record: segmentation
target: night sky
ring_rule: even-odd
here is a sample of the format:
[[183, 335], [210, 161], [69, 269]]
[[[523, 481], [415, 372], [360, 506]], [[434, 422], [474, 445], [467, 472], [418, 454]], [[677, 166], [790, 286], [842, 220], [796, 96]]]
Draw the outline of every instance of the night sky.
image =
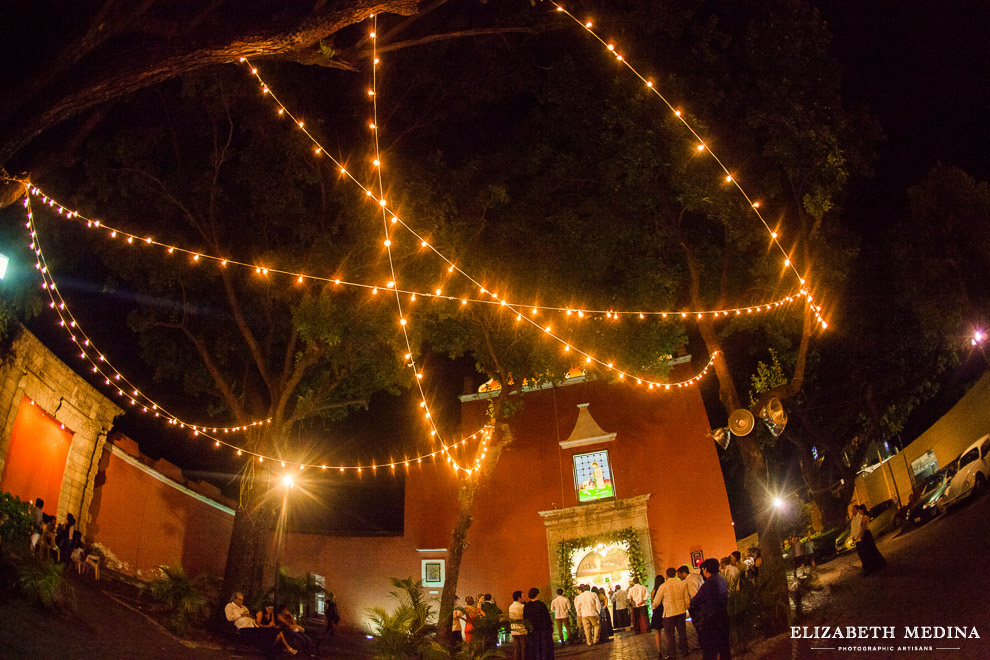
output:
[[[990, 9], [984, 1], [870, 2], [846, 0], [816, 3], [833, 34], [832, 51], [842, 66], [844, 100], [867, 107], [886, 133], [871, 177], [850, 182], [845, 216], [863, 238], [863, 251], [873, 248], [890, 225], [907, 213], [905, 191], [938, 162], [960, 167], [978, 180], [990, 180], [990, 50], [986, 45], [990, 27]], [[401, 531], [401, 479], [381, 477], [376, 480], [347, 478], [344, 483], [355, 487], [341, 489], [341, 481], [327, 483], [327, 500], [337, 503], [333, 515], [299, 521], [300, 528], [374, 534]], [[126, 291], [110, 291], [95, 268], [90, 279], [81, 276], [59, 285], [72, 295], [79, 317], [88, 320], [90, 334], [114, 346], [123, 370], [137, 374], [146, 371], [134, 349], [136, 342], [122, 321], [133, 304]], [[173, 432], [134, 414], [119, 418], [115, 427], [138, 441], [144, 453], [174, 461], [191, 479], [208, 479], [234, 494], [233, 462], [179, 432]], [[367, 410], [354, 412], [350, 418], [327, 429], [326, 433], [358, 454], [367, 448], [380, 458], [397, 446], [410, 446], [408, 435], [415, 404], [409, 396], [374, 395]], [[486, 380], [475, 372], [470, 357], [452, 362], [441, 355], [427, 354], [427, 368], [445, 375], [434, 384], [445, 429], [459, 428], [457, 394]], [[916, 411], [905, 435], [920, 432], [959, 395], [955, 384], [967, 382], [975, 366], [966, 364], [963, 375], [952, 374], [942, 396]], [[27, 325], [71, 366], [83, 372], [47, 310]], [[351, 131], [345, 126], [359, 114], [344, 102], [325, 109], [339, 126], [345, 144]], [[716, 390], [710, 379], [702, 389], [714, 426], [721, 423]], [[576, 30], [555, 43], [571, 43], [574, 58], [594, 57]], [[301, 70], [300, 80], [322, 75], [328, 87], [346, 80], [351, 73]], [[748, 517], [740, 503], [744, 496], [737, 482], [728, 484], [737, 519]], [[499, 140], [496, 125], [474, 128], [478, 140]], [[284, 88], [291, 85], [291, 68], [271, 67]], [[196, 401], [176, 402], [192, 418], [199, 418]], [[8, 224], [19, 218], [20, 206], [2, 211]], [[307, 97], [297, 89], [289, 92], [305, 105]], [[311, 100], [310, 115], [320, 111], [320, 103]], [[663, 66], [663, 53], [652, 64]], [[694, 352], [704, 354], [703, 344]]]

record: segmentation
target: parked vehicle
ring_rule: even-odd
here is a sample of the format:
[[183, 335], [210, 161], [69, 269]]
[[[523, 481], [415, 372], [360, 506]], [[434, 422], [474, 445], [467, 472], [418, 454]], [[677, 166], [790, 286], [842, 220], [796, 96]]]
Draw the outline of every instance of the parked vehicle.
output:
[[[891, 499], [880, 503], [868, 511], [870, 519], [870, 530], [875, 538], [893, 529], [895, 525], [895, 518], [898, 512], [898, 508], [895, 501]], [[855, 543], [851, 536], [851, 521], [836, 538], [835, 543], [836, 553], [840, 554], [855, 548]]]
[[990, 474], [990, 435], [984, 435], [970, 446], [957, 460], [955, 474], [950, 481], [941, 504], [942, 508], [946, 509], [970, 497], [978, 496], [986, 490], [987, 485]]
[[955, 474], [956, 462], [954, 461], [943, 469], [928, 478], [919, 498], [909, 513], [908, 522], [916, 525], [925, 523], [944, 512], [942, 504], [946, 491], [952, 478]]

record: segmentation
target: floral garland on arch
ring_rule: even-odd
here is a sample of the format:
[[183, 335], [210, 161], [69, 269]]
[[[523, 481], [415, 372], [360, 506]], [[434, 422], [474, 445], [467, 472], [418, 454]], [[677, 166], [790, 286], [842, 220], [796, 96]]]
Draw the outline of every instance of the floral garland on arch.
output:
[[621, 543], [626, 545], [631, 576], [637, 578], [642, 584], [648, 579], [646, 565], [638, 535], [632, 527], [627, 527], [622, 529], [605, 532], [578, 538], [567, 539], [560, 542], [557, 549], [558, 567], [562, 587], [566, 596], [571, 599], [576, 595], [577, 586], [570, 568], [574, 553], [581, 549], [603, 544]]

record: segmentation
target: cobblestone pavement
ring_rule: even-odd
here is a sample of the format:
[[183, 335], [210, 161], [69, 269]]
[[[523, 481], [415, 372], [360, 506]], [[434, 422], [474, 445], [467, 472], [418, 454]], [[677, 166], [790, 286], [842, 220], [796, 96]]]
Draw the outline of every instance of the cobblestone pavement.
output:
[[[617, 631], [612, 641], [594, 646], [578, 645], [564, 647], [558, 646], [555, 658], [561, 658], [588, 660], [657, 660], [659, 655], [655, 642], [654, 633], [635, 634], [625, 631]], [[698, 645], [696, 632], [690, 621], [687, 625], [689, 649], [697, 649]], [[689, 657], [700, 659], [701, 654], [699, 649], [691, 653]]]

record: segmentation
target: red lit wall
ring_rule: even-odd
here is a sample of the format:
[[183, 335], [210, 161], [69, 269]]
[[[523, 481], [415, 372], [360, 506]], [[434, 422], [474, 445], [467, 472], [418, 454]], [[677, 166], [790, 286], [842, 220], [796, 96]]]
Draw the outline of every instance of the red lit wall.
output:
[[108, 450], [110, 456], [103, 473], [105, 478], [94, 501], [92, 522], [88, 535], [108, 548], [118, 560], [126, 564], [125, 572], [147, 578], [156, 566], [180, 562], [187, 572], [194, 575], [204, 572], [222, 576], [233, 525], [233, 516], [175, 487], [174, 482], [165, 482]]
[[0, 489], [10, 492], [24, 500], [33, 501], [40, 497], [45, 501], [44, 512], [54, 516], [57, 510], [67, 455], [72, 441], [73, 432], [60, 428], [60, 423], [32, 402], [28, 397], [24, 397], [19, 405], [0, 482]]
[[[483, 479], [477, 493], [457, 590], [460, 596], [491, 592], [504, 609], [515, 589], [550, 588], [551, 561], [546, 528], [538, 512], [578, 506], [573, 482], [572, 455], [608, 448], [617, 499], [649, 494], [647, 512], [651, 549], [655, 571], [690, 563], [691, 551], [701, 550], [705, 557], [724, 557], [737, 547], [721, 471], [702, 400], [696, 388], [686, 388], [659, 395], [637, 388], [590, 381], [525, 394], [523, 409], [509, 422], [516, 440], [504, 450], [493, 474]], [[380, 604], [391, 608], [389, 577], [421, 577], [421, 560], [444, 558], [457, 512], [457, 479], [446, 464], [411, 465], [406, 479], [404, 533], [402, 538], [345, 538], [291, 535], [282, 561], [294, 574], [315, 573], [326, 576], [328, 588], [339, 597], [339, 609], [346, 622], [362, 624], [367, 621], [366, 609]], [[564, 450], [557, 444], [571, 435], [581, 403], [588, 403], [591, 415], [604, 431], [617, 434], [615, 440]], [[467, 436], [485, 423], [487, 399], [462, 404], [462, 432]]]
[[[516, 440], [504, 450], [494, 474], [483, 482], [478, 491], [458, 588], [464, 595], [491, 591], [500, 603], [509, 602], [513, 590], [549, 586], [550, 560], [546, 529], [538, 512], [578, 505], [573, 481], [572, 456], [608, 448], [617, 498], [649, 494], [647, 513], [655, 571], [690, 563], [690, 552], [701, 549], [705, 557], [724, 557], [735, 548], [735, 537], [720, 467], [701, 398], [696, 388], [686, 388], [658, 396], [635, 387], [591, 382], [527, 393], [523, 409], [509, 422]], [[454, 517], [454, 478], [449, 469], [442, 467], [412, 473], [407, 483], [406, 530], [418, 547], [446, 548]], [[590, 403], [590, 413], [604, 431], [618, 433], [614, 441], [563, 450], [558, 443], [571, 433], [581, 403]], [[468, 435], [484, 423], [487, 400], [464, 403], [462, 430]]]

